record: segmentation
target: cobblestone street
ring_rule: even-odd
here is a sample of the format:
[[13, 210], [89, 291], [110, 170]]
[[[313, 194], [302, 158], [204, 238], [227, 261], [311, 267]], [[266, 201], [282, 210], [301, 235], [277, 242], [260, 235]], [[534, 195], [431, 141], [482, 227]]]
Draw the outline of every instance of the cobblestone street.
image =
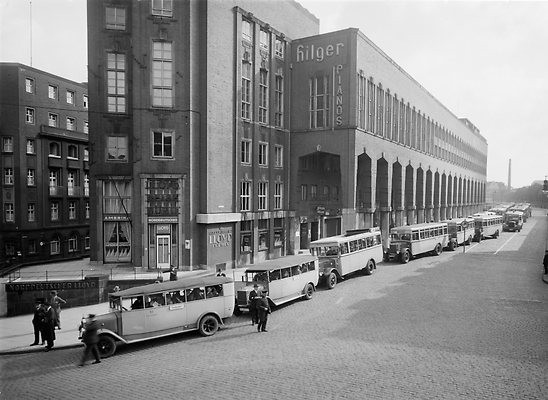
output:
[[540, 261], [542, 257], [547, 220], [543, 217], [530, 219], [521, 233], [505, 233], [499, 238], [472, 245], [467, 251], [445, 252], [439, 257], [423, 257], [406, 264], [382, 263], [371, 277], [357, 275], [341, 283], [333, 290], [319, 289], [310, 301], [299, 301], [279, 308], [271, 315], [267, 333], [257, 333], [245, 316], [232, 318], [225, 328], [212, 337], [204, 338], [194, 334], [185, 334], [121, 348], [117, 354], [98, 365], [77, 366], [82, 349], [69, 349], [50, 352], [7, 356], [2, 358], [2, 399], [99, 398], [131, 399], [146, 398], [179, 399], [234, 398], [285, 399], [289, 398], [408, 399], [542, 399], [548, 397], [546, 374], [548, 363], [546, 340], [548, 336], [547, 287], [541, 279]]

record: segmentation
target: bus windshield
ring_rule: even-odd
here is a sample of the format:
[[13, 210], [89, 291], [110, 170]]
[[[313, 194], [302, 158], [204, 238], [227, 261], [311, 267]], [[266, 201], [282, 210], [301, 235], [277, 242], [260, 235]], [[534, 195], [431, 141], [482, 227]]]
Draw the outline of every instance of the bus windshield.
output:
[[411, 240], [411, 235], [407, 233], [397, 234], [399, 233], [393, 233], [391, 234], [390, 235], [390, 239], [393, 240], [398, 240], [407, 241]]
[[338, 255], [339, 253], [339, 246], [337, 245], [332, 245], [330, 246], [326, 246], [316, 247], [311, 250], [313, 250], [313, 254], [321, 257], [322, 256], [329, 256]]

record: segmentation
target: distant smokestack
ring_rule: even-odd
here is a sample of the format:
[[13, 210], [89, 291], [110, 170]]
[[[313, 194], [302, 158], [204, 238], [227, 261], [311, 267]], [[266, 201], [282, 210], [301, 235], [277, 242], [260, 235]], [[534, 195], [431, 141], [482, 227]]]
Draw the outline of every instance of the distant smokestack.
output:
[[511, 187], [511, 159], [509, 159], [508, 172], [508, 188], [510, 191]]

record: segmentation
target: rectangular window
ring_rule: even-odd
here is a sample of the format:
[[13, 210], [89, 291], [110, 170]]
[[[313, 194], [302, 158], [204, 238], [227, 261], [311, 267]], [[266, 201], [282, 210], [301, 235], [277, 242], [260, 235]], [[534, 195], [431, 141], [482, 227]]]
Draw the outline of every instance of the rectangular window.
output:
[[57, 238], [55, 238], [50, 241], [50, 255], [60, 254], [60, 240]]
[[241, 181], [240, 184], [240, 211], [250, 211], [251, 186], [251, 182], [247, 181]]
[[301, 184], [301, 201], [306, 201], [308, 197], [307, 194], [307, 185], [305, 184]]
[[283, 231], [284, 222], [283, 218], [275, 218], [274, 221], [274, 247], [281, 247], [283, 246], [284, 238], [284, 229]]
[[385, 102], [384, 95], [384, 91], [379, 83], [377, 90], [377, 96], [376, 100], [377, 106], [377, 122], [375, 128], [375, 133], [380, 136], [384, 136], [384, 100]]
[[59, 178], [60, 178], [60, 174], [59, 170], [55, 169], [50, 169], [49, 174], [49, 187], [51, 188], [53, 187], [54, 188], [58, 186]]
[[75, 104], [74, 101], [75, 95], [74, 91], [68, 90], [66, 92], [66, 102], [69, 104]]
[[14, 183], [14, 173], [13, 168], [5, 168], [4, 173], [4, 184], [7, 185], [13, 185]]
[[274, 202], [274, 209], [278, 210], [282, 209], [283, 201], [283, 183], [275, 183]]
[[269, 51], [270, 47], [270, 33], [262, 29], [260, 31], [259, 44], [261, 49], [267, 51]]
[[69, 204], [69, 215], [68, 213], [69, 220], [75, 220], [76, 218], [76, 202], [74, 201], [70, 201]]
[[32, 108], [28, 108], [27, 106], [26, 111], [26, 123], [34, 125], [35, 123], [35, 110]]
[[173, 1], [171, 0], [153, 0], [152, 3], [152, 15], [160, 16], [165, 17], [172, 17], [173, 13]]
[[85, 172], [84, 175], [84, 196], [89, 196], [89, 172]]
[[250, 164], [251, 162], [251, 150], [252, 144], [251, 140], [247, 139], [242, 139], [241, 144], [241, 163], [244, 164]]
[[5, 203], [5, 222], [14, 222], [14, 204], [12, 203]]
[[241, 100], [241, 117], [244, 119], [251, 119], [251, 106], [252, 84], [251, 78], [252, 74], [252, 64], [244, 59], [242, 62], [242, 77]]
[[311, 185], [310, 190], [311, 188], [310, 194], [310, 198], [313, 200], [317, 198], [317, 185]]
[[259, 242], [258, 244], [259, 250], [268, 250], [269, 246], [269, 220], [267, 219], [259, 219], [258, 222], [258, 236]]
[[76, 235], [69, 237], [68, 242], [68, 252], [74, 252], [78, 250], [78, 242]]
[[26, 142], [26, 153], [29, 154], [35, 154], [35, 143], [33, 139], [27, 139]]
[[7, 137], [3, 137], [2, 140], [2, 151], [5, 152], [12, 153], [13, 151], [13, 137], [9, 136]]
[[172, 42], [153, 41], [152, 81], [152, 105], [156, 107], [172, 107], [173, 105], [172, 95], [173, 89], [173, 80], [172, 75], [173, 71], [172, 50]]
[[58, 127], [58, 115], [53, 113], [48, 113], [48, 125], [52, 127]]
[[257, 195], [258, 199], [258, 210], [261, 211], [266, 210], [268, 205], [268, 182], [258, 182], [258, 191]]
[[174, 142], [173, 137], [174, 136], [173, 132], [152, 132], [153, 138], [152, 137], [153, 144], [153, 158], [173, 158], [173, 146]]
[[268, 143], [259, 143], [258, 148], [258, 162], [259, 166], [268, 166]]
[[27, 218], [28, 222], [35, 222], [35, 204], [33, 203], [29, 203], [27, 207]]
[[71, 117], [67, 117], [66, 120], [66, 129], [72, 131], [76, 130], [76, 122], [75, 118]]
[[284, 78], [280, 75], [276, 75], [275, 80], [275, 127], [283, 127], [284, 102]]
[[275, 56], [280, 57], [278, 58], [284, 59], [285, 48], [285, 44], [284, 41], [278, 38], [276, 38], [275, 43]]
[[280, 168], [284, 167], [283, 166], [283, 146], [279, 145], [275, 145], [274, 147], [275, 157], [275, 167]]
[[30, 78], [25, 78], [25, 88], [27, 93], [34, 94], [35, 92], [35, 83], [34, 79]]
[[253, 221], [248, 220], [240, 222], [240, 253], [250, 253], [253, 248], [252, 232], [253, 234]]
[[358, 127], [364, 129], [366, 128], [365, 123], [366, 118], [365, 115], [365, 102], [367, 90], [367, 81], [365, 77], [361, 72], [358, 78]]
[[242, 38], [247, 41], [252, 42], [253, 35], [251, 23], [247, 20], [243, 19], [242, 22]]
[[27, 246], [28, 252], [28, 254], [35, 254], [36, 252], [36, 240], [32, 239], [31, 238], [28, 242], [28, 248]]
[[126, 112], [126, 84], [125, 79], [126, 75], [125, 72], [125, 55], [118, 53], [107, 53], [107, 112], [122, 113]]
[[90, 208], [89, 201], [86, 201], [85, 206], [85, 218], [88, 219], [90, 218]]
[[83, 95], [83, 108], [88, 109], [89, 107], [89, 102], [88, 97], [87, 95]]
[[83, 131], [85, 134], [89, 134], [89, 123], [88, 121], [84, 121], [83, 127]]
[[368, 80], [367, 84], [368, 88], [367, 116], [366, 130], [370, 132], [374, 132], [375, 128], [375, 114], [376, 110], [375, 103], [375, 86], [372, 80]]
[[33, 169], [28, 169], [27, 172], [27, 186], [35, 186], [35, 170]]
[[111, 136], [107, 138], [107, 161], [117, 161], [128, 162], [128, 138], [124, 136]]
[[329, 83], [327, 75], [322, 77], [317, 77], [309, 79], [309, 124], [310, 128], [321, 128], [329, 126], [329, 104], [330, 100], [329, 91]]
[[268, 123], [268, 92], [269, 94], [268, 87], [268, 71], [264, 69], [261, 69], [259, 75], [259, 112], [258, 119], [260, 123]]
[[58, 87], [53, 85], [48, 85], [48, 98], [55, 100], [58, 100]]
[[51, 221], [58, 221], [59, 219], [59, 203], [57, 202], [52, 202], [50, 205], [50, 217]]
[[106, 7], [106, 29], [121, 30], [126, 30], [126, 12], [125, 8], [113, 7]]
[[385, 137], [389, 139], [393, 138], [392, 137], [391, 133], [392, 123], [391, 119], [392, 115], [391, 106], [392, 108], [392, 99], [389, 91], [387, 89], [385, 99]]

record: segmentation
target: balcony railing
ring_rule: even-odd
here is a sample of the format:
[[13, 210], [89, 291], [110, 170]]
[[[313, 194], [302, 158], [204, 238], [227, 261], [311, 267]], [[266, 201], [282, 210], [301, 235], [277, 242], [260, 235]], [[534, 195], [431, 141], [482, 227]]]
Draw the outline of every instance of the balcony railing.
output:
[[52, 196], [64, 196], [65, 194], [65, 187], [61, 186], [49, 186], [49, 195]]
[[68, 186], [67, 189], [67, 195], [71, 197], [78, 197], [82, 195], [82, 187], [78, 186]]

